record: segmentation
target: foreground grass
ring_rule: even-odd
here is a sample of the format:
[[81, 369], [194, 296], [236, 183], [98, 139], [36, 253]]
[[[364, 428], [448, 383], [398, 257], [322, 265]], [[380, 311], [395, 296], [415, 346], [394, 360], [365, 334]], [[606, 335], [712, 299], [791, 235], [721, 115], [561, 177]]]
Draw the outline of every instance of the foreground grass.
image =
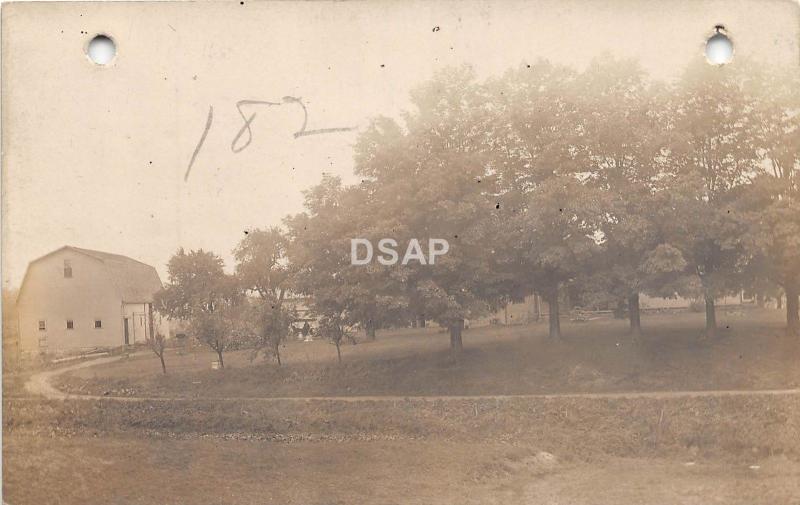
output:
[[710, 342], [700, 339], [703, 323], [702, 315], [689, 313], [645, 316], [646, 335], [640, 344], [630, 342], [625, 321], [609, 320], [565, 324], [565, 339], [558, 341], [547, 340], [545, 325], [479, 328], [465, 332], [465, 352], [456, 360], [448, 350], [447, 335], [435, 329], [386, 331], [375, 341], [344, 348], [344, 364], [337, 364], [333, 347], [325, 342], [289, 343], [284, 352], [284, 367], [269, 362], [249, 360], [249, 350], [228, 354], [225, 370], [210, 370], [211, 354], [200, 348], [168, 356], [169, 375], [164, 376], [154, 355], [73, 372], [60, 378], [58, 386], [70, 392], [120, 396], [158, 396], [195, 398], [384, 395], [471, 395], [680, 390], [793, 388], [800, 386], [800, 339], [783, 337], [781, 312], [749, 310], [721, 315], [722, 338]]
[[598, 399], [572, 398], [488, 400], [391, 400], [348, 403], [339, 401], [181, 400], [151, 401], [49, 401], [21, 398], [6, 399], [3, 408], [3, 496], [10, 505], [42, 504], [209, 505], [291, 505], [486, 504], [641, 505], [722, 503], [749, 505], [793, 503], [800, 494], [800, 395], [650, 399]]
[[[376, 342], [347, 348], [345, 365], [336, 365], [332, 347], [320, 342], [287, 346], [287, 367], [249, 362], [246, 352], [232, 353], [227, 371], [208, 371], [209, 354], [197, 352], [172, 357], [169, 376], [162, 377], [150, 356], [79, 371], [64, 380], [64, 386], [78, 390], [128, 395], [155, 394], [179, 399], [49, 401], [21, 396], [6, 398], [3, 407], [3, 493], [8, 504], [243, 505], [546, 504], [561, 505], [761, 504], [794, 503], [800, 495], [800, 395], [746, 395], [730, 397], [425, 399], [414, 395], [612, 390], [793, 387], [798, 381], [798, 341], [781, 337], [781, 320], [772, 312], [759, 312], [725, 317], [726, 335], [713, 343], [696, 340], [702, 320], [695, 314], [646, 318], [650, 333], [642, 345], [628, 343], [622, 321], [602, 321], [566, 326], [568, 340], [548, 342], [540, 326], [476, 329], [466, 333], [466, 353], [456, 361], [447, 353], [447, 336], [434, 330], [395, 332]], [[263, 400], [251, 397], [362, 394], [409, 394], [409, 398], [345, 402], [333, 400]]]
[[91, 505], [95, 504], [158, 505], [165, 504], [224, 505], [440, 504], [510, 505], [536, 503], [582, 505], [615, 505], [717, 503], [750, 505], [792, 503], [800, 494], [800, 463], [783, 456], [753, 457], [746, 461], [717, 461], [694, 457], [689, 459], [603, 457], [589, 462], [569, 458], [569, 448], [545, 456], [534, 446], [511, 446], [499, 443], [381, 441], [377, 442], [303, 442], [291, 444], [210, 439], [187, 440], [92, 437], [44, 439], [13, 437], [3, 447], [3, 472], [4, 500], [13, 505], [53, 503]]
[[81, 435], [160, 437], [187, 439], [207, 437], [226, 439], [276, 441], [352, 441], [441, 440], [471, 443], [499, 442], [536, 445], [540, 449], [564, 453], [566, 447], [571, 456], [588, 459], [602, 455], [641, 457], [683, 455], [688, 451], [710, 457], [746, 457], [783, 454], [800, 458], [800, 395], [757, 396], [747, 395], [731, 397], [621, 398], [538, 398], [425, 400], [421, 399], [364, 401], [355, 403], [332, 400], [302, 401], [214, 400], [112, 401], [8, 399], [3, 406], [4, 434], [68, 438]]

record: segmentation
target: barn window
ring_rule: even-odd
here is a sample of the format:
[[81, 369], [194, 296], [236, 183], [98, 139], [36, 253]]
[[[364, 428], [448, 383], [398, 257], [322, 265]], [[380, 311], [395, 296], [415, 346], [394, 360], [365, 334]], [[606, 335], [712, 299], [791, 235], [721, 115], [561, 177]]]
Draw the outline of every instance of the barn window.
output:
[[73, 320], [67, 320], [66, 323], [66, 329], [70, 330], [74, 329], [74, 324]]
[[65, 259], [64, 262], [64, 278], [72, 278], [73, 276], [71, 261]]
[[39, 320], [38, 323], [38, 327], [39, 331], [46, 331], [46, 321], [44, 320]]
[[102, 327], [102, 321], [98, 319], [97, 318], [94, 322], [94, 328], [97, 329], [101, 329]]

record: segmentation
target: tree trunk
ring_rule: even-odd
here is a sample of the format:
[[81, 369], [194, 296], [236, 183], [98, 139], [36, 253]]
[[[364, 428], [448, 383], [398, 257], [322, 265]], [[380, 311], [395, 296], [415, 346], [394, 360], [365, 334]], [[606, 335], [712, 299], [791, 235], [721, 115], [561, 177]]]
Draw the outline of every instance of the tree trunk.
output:
[[534, 321], [538, 322], [540, 320], [541, 316], [541, 308], [539, 296], [538, 294], [534, 294], [533, 296], [535, 315]]
[[624, 298], [620, 298], [617, 302], [617, 306], [613, 311], [613, 317], [616, 319], [624, 319], [626, 314], [626, 304]]
[[374, 322], [371, 319], [365, 322], [365, 329], [366, 335], [368, 340], [372, 341], [376, 340], [376, 330]]
[[780, 310], [783, 308], [783, 294], [779, 293], [776, 298], [776, 307], [779, 311]]
[[799, 307], [800, 303], [799, 299], [800, 291], [796, 285], [790, 285], [786, 287], [787, 304], [786, 302], [787, 318], [787, 334], [793, 336], [800, 336], [800, 320]]
[[418, 326], [421, 328], [425, 328], [426, 326], [426, 321], [425, 316], [424, 314], [420, 314], [418, 317]]
[[554, 339], [561, 338], [558, 292], [558, 288], [556, 287], [547, 295], [547, 299], [549, 307], [549, 337]]
[[340, 342], [338, 341], [335, 342], [337, 352], [338, 362], [340, 365], [342, 361], [340, 347]]
[[459, 353], [463, 349], [462, 332], [464, 325], [464, 320], [462, 319], [454, 323], [449, 326], [450, 340], [451, 350], [455, 353]]
[[641, 335], [640, 303], [640, 296], [637, 291], [629, 296], [628, 303], [628, 308], [631, 334], [634, 340], [638, 340]]
[[280, 348], [279, 344], [274, 346], [274, 351], [276, 358], [278, 366], [282, 366], [280, 353], [279, 346]]
[[759, 293], [757, 294], [756, 295], [756, 304], [758, 308], [764, 308], [765, 306], [765, 297], [763, 294]]
[[717, 335], [717, 325], [716, 318], [715, 301], [713, 296], [706, 294], [705, 296], [706, 318], [706, 336], [709, 338], [715, 338]]
[[217, 348], [219, 349], [217, 351], [219, 364], [221, 369], [224, 369], [223, 353], [221, 348]]
[[164, 352], [163, 349], [159, 355], [161, 365], [163, 374], [165, 374], [165, 376], [167, 372], [166, 369], [164, 357]]

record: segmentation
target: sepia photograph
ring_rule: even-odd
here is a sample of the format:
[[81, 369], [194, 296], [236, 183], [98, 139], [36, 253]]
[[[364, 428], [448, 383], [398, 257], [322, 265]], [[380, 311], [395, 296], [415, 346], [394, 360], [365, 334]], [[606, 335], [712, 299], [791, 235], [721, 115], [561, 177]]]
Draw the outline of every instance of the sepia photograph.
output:
[[18, 2], [2, 4], [2, 505], [800, 505], [800, 2], [793, 0], [232, 1], [196, 2]]

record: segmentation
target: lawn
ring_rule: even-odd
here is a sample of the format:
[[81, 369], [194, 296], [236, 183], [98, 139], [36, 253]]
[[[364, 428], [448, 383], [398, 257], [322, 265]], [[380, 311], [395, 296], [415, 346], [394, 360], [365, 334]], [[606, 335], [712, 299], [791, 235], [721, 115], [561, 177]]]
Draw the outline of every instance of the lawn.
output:
[[[799, 341], [783, 336], [781, 315], [776, 310], [723, 313], [723, 337], [714, 341], [701, 340], [701, 314], [648, 315], [644, 320], [647, 333], [642, 343], [631, 344], [624, 321], [606, 320], [566, 324], [564, 341], [548, 341], [544, 325], [475, 328], [465, 333], [465, 353], [456, 360], [448, 352], [448, 336], [435, 329], [383, 331], [378, 340], [344, 348], [344, 363], [338, 366], [334, 348], [325, 342], [287, 344], [284, 366], [249, 360], [247, 350], [228, 354], [226, 370], [210, 370], [213, 354], [201, 347], [168, 356], [169, 375], [162, 376], [155, 356], [143, 355], [106, 365], [79, 370], [61, 380], [71, 391], [170, 397], [175, 399], [46, 400], [22, 396], [6, 398], [3, 407], [3, 496], [8, 504], [309, 505], [545, 504], [558, 505], [762, 504], [795, 503], [800, 496], [800, 395], [668, 396], [649, 398], [548, 397], [414, 398], [419, 395], [494, 394], [534, 392], [785, 388], [798, 386]], [[268, 396], [405, 395], [409, 398], [365, 399], [356, 403], [329, 399], [260, 399]]]
[[225, 370], [212, 370], [210, 364], [215, 355], [203, 347], [193, 347], [180, 354], [172, 352], [167, 355], [168, 375], [162, 375], [156, 356], [137, 356], [124, 361], [77, 371], [58, 378], [59, 387], [72, 392], [128, 396], [209, 397], [268, 397], [382, 395], [489, 395], [583, 392], [791, 388], [800, 386], [800, 340], [783, 336], [781, 311], [750, 309], [720, 314], [722, 336], [715, 340], [702, 340], [703, 314], [692, 313], [644, 315], [645, 336], [640, 344], [631, 342], [625, 321], [610, 319], [564, 324], [565, 339], [555, 342], [546, 337], [546, 324], [474, 328], [465, 332], [465, 350], [457, 360], [449, 352], [447, 334], [435, 328], [383, 331], [375, 342], [360, 341], [358, 345], [344, 347], [342, 365], [337, 364], [335, 348], [324, 341], [288, 343], [283, 351], [284, 366], [260, 359], [251, 362], [249, 350], [227, 353]]
[[206, 439], [187, 440], [91, 437], [44, 439], [17, 437], [3, 445], [4, 500], [14, 505], [64, 504], [150, 505], [154, 504], [231, 505], [394, 505], [464, 504], [487, 505], [543, 504], [582, 505], [685, 504], [769, 505], [794, 503], [800, 492], [800, 463], [781, 455], [737, 461], [713, 461], [695, 457], [679, 458], [636, 458], [602, 457], [589, 463], [540, 452], [534, 446], [518, 447], [500, 443], [456, 443], [443, 441], [311, 442], [285, 443]]

